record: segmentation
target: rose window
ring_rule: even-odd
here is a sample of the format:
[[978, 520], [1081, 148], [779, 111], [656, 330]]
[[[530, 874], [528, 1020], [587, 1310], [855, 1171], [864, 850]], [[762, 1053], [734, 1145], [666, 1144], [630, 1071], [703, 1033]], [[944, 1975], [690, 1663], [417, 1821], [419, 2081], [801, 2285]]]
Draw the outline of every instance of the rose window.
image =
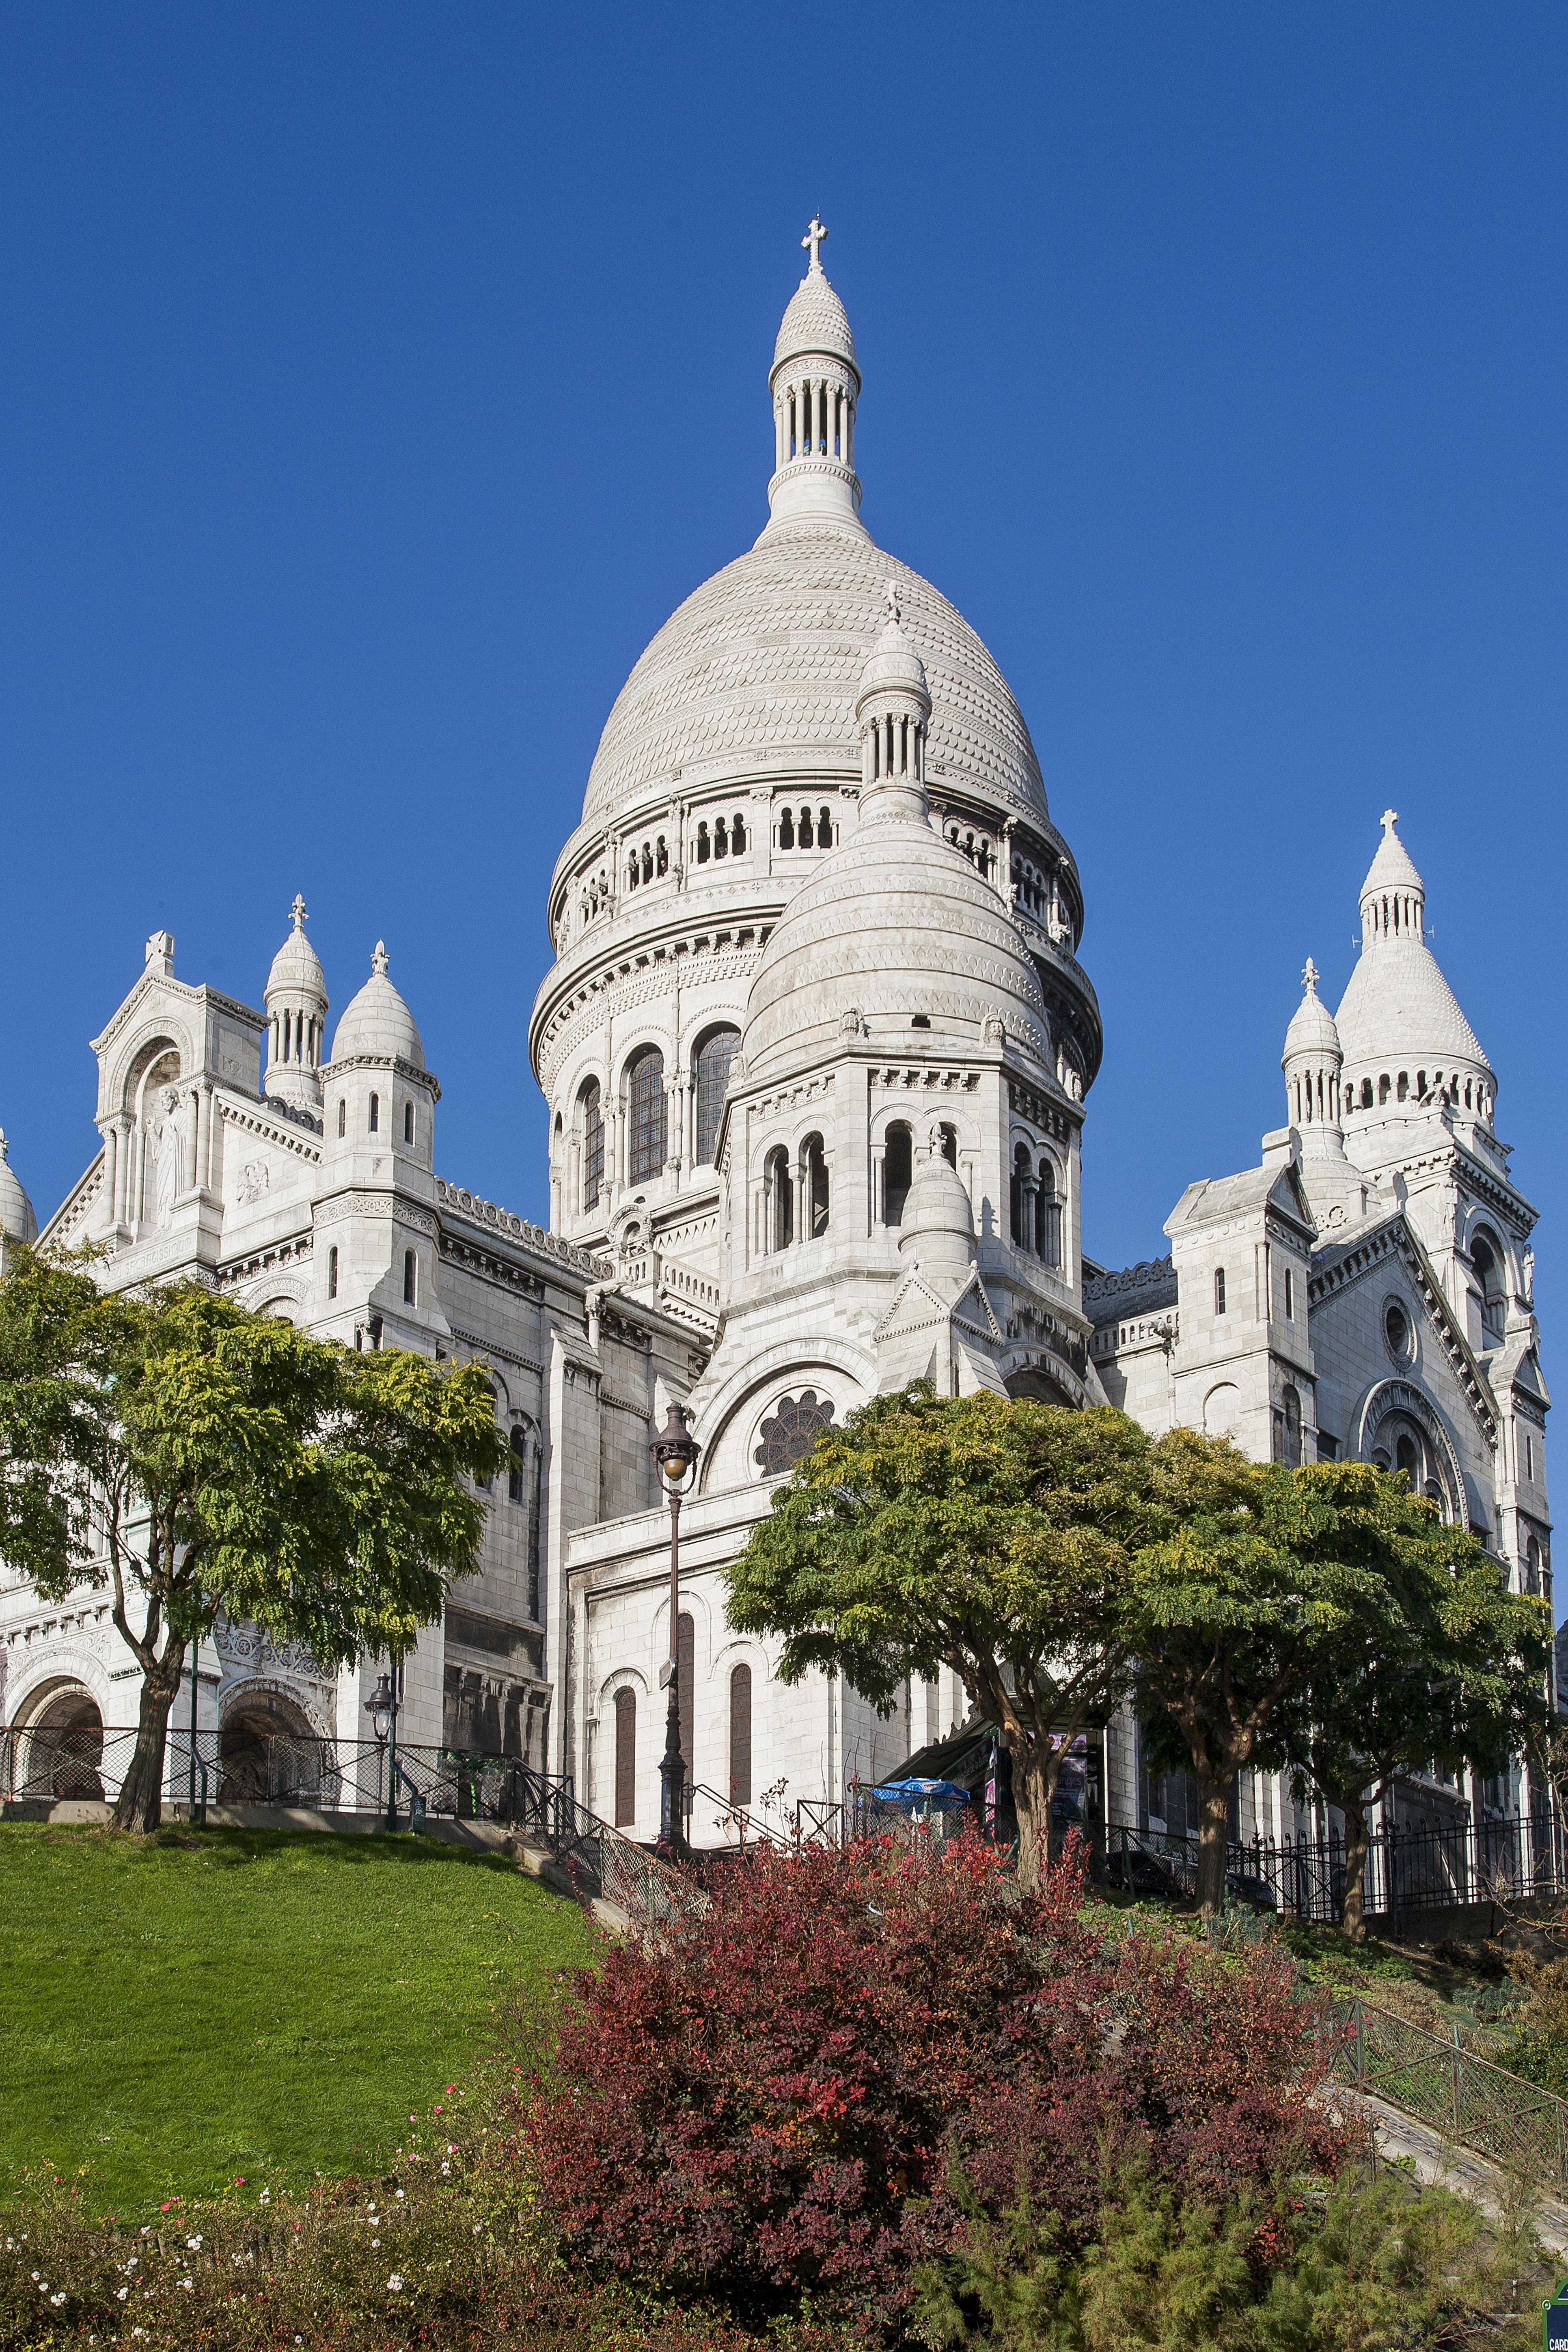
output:
[[818, 1432], [833, 1423], [834, 1403], [807, 1389], [797, 1399], [786, 1395], [779, 1400], [772, 1413], [762, 1422], [754, 1458], [765, 1477], [788, 1472], [812, 1450]]

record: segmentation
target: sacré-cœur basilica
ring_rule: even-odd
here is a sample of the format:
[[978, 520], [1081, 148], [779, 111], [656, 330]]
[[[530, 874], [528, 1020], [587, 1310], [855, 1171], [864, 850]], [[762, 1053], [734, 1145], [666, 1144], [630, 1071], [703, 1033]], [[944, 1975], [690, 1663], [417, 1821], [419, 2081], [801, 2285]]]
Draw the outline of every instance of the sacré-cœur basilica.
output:
[[[744, 1805], [782, 1781], [791, 1801], [879, 1777], [963, 1719], [967, 1702], [946, 1673], [880, 1720], [840, 1678], [775, 1683], [767, 1645], [727, 1628], [721, 1572], [819, 1426], [908, 1381], [1126, 1409], [1147, 1426], [1229, 1431], [1254, 1455], [1384, 1462], [1477, 1531], [1520, 1589], [1551, 1591], [1542, 1378], [1531, 1294], [1531, 1209], [1497, 1132], [1495, 1074], [1426, 942], [1422, 878], [1388, 812], [1360, 891], [1360, 955], [1335, 1013], [1319, 997], [1312, 966], [1284, 1038], [1282, 1115], [1252, 1169], [1189, 1184], [1164, 1225], [1168, 1253], [1113, 1272], [1081, 1253], [1080, 1137], [1103, 1047], [1079, 873], [1050, 811], [1026, 723], [984, 645], [936, 588], [877, 546], [863, 522], [855, 451], [861, 377], [846, 309], [821, 268], [817, 223], [772, 358], [769, 518], [753, 544], [693, 593], [646, 648], [611, 710], [547, 899], [554, 957], [531, 1015], [531, 1060], [548, 1106], [548, 1232], [437, 1173], [440, 1087], [384, 948], [336, 1020], [300, 901], [257, 1009], [178, 973], [166, 932], [97, 1039], [99, 1151], [43, 1230], [46, 1241], [101, 1243], [112, 1284], [186, 1275], [352, 1346], [394, 1345], [486, 1363], [512, 1454], [489, 1499], [483, 1567], [406, 1662], [405, 1738], [518, 1754], [574, 1777], [580, 1799], [642, 1840], [658, 1834], [668, 1541], [648, 1443], [679, 1399], [703, 1449], [684, 1519], [680, 1659], [689, 1779]], [[93, 1588], [48, 1606], [0, 1567], [0, 1723], [52, 1729], [135, 1721], [137, 1671]], [[221, 1625], [201, 1654], [200, 1712], [234, 1754], [271, 1730], [363, 1738], [373, 1662], [335, 1679], [242, 1625]], [[1133, 1727], [1114, 1722], [1096, 1759], [1094, 1801], [1125, 1824], [1185, 1827], [1186, 1789], [1141, 1772]], [[1403, 1817], [1521, 1812], [1531, 1801], [1520, 1775], [1474, 1787], [1411, 1784]], [[1244, 1790], [1239, 1831], [1289, 1834], [1300, 1824], [1280, 1783], [1258, 1777]], [[31, 1239], [35, 1220], [16, 1173], [0, 1157], [0, 1230]]]

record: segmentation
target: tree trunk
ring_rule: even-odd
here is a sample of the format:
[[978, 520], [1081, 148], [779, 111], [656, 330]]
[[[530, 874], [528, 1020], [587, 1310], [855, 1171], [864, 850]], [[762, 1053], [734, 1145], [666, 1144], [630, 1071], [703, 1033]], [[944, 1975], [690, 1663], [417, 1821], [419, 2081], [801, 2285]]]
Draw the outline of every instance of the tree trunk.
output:
[[1196, 1892], [1200, 1912], [1206, 1920], [1217, 1917], [1224, 1909], [1229, 1834], [1229, 1800], [1236, 1775], [1234, 1767], [1220, 1777], [1208, 1770], [1198, 1771], [1200, 1827]]
[[1356, 1796], [1342, 1794], [1337, 1801], [1343, 1813], [1345, 1834], [1345, 1864], [1342, 1906], [1342, 1926], [1344, 1934], [1353, 1941], [1364, 1941], [1366, 1931], [1364, 1917], [1364, 1878], [1369, 1843], [1366, 1811]]
[[1060, 1749], [1053, 1740], [1035, 1741], [1017, 1735], [1006, 1740], [1012, 1769], [1012, 1790], [1019, 1832], [1018, 1875], [1021, 1885], [1032, 1892], [1037, 1889], [1047, 1867], [1050, 1811], [1060, 1764]]
[[161, 1824], [162, 1792], [168, 1719], [182, 1684], [184, 1645], [170, 1643], [153, 1670], [142, 1676], [136, 1746], [113, 1811], [116, 1827], [146, 1834], [155, 1831]]

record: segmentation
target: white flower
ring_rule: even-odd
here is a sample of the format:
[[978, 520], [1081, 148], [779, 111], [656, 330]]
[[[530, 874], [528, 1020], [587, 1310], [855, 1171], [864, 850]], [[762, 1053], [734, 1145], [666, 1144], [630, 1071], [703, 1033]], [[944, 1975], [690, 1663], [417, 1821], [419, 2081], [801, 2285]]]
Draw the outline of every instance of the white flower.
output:
[[404, 2201], [405, 2193], [399, 2188], [395, 2192], [396, 2199], [400, 2201]]
[[394, 2273], [389, 2278], [387, 2283], [388, 2290], [395, 2293], [399, 2293], [403, 2290], [404, 2281], [402, 2274]]
[[177, 2281], [177, 2284], [183, 2289], [189, 2290], [193, 2288], [193, 2281], [189, 2278], [184, 2278]]
[[444, 2160], [441, 2165], [440, 2168], [443, 2175], [449, 2175], [451, 2168], [449, 2162]]
[[50, 2299], [51, 2305], [58, 2306], [63, 2305], [67, 2298], [64, 2291], [51, 2294]]
[[270, 2189], [264, 2189], [260, 2193], [259, 2202], [270, 2202]]
[[379, 2249], [381, 2242], [379, 2237], [373, 2240], [373, 2249]]
[[123, 2300], [127, 2298], [130, 2291], [128, 2285], [122, 2285], [115, 2291], [117, 2299]]
[[202, 2247], [203, 2240], [201, 2235], [187, 2237], [187, 2247], [194, 2250], [198, 2250]]

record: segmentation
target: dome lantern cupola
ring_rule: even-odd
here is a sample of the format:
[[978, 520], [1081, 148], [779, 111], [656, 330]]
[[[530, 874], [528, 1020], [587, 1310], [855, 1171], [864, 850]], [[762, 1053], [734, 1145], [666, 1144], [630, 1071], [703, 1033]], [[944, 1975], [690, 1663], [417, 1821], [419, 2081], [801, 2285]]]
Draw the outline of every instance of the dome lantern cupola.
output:
[[292, 930], [272, 962], [264, 999], [269, 1018], [268, 1064], [264, 1092], [312, 1113], [320, 1109], [321, 1098], [321, 1069], [323, 1057], [325, 1022], [329, 1007], [322, 967], [304, 931], [307, 912], [302, 897], [297, 893], [291, 908]]
[[1314, 1128], [1340, 1131], [1342, 1055], [1338, 1031], [1332, 1016], [1316, 993], [1320, 972], [1310, 956], [1302, 971], [1303, 996], [1287, 1032], [1282, 1057], [1287, 1094], [1287, 1123], [1305, 1135]]
[[37, 1222], [29, 1198], [9, 1164], [7, 1144], [4, 1132], [0, 1130], [0, 1273], [5, 1272], [9, 1245], [14, 1244], [31, 1244], [37, 1238]]
[[769, 485], [770, 525], [804, 520], [840, 522], [858, 531], [860, 486], [854, 468], [854, 421], [861, 383], [852, 331], [842, 302], [821, 267], [819, 247], [829, 232], [815, 215], [802, 242], [811, 255], [807, 272], [787, 307], [779, 331], [770, 378], [775, 428], [774, 470]]
[[1396, 831], [1397, 812], [1390, 808], [1382, 814], [1384, 835], [1362, 888], [1360, 903], [1363, 950], [1404, 938], [1420, 941], [1424, 936], [1424, 882]]

